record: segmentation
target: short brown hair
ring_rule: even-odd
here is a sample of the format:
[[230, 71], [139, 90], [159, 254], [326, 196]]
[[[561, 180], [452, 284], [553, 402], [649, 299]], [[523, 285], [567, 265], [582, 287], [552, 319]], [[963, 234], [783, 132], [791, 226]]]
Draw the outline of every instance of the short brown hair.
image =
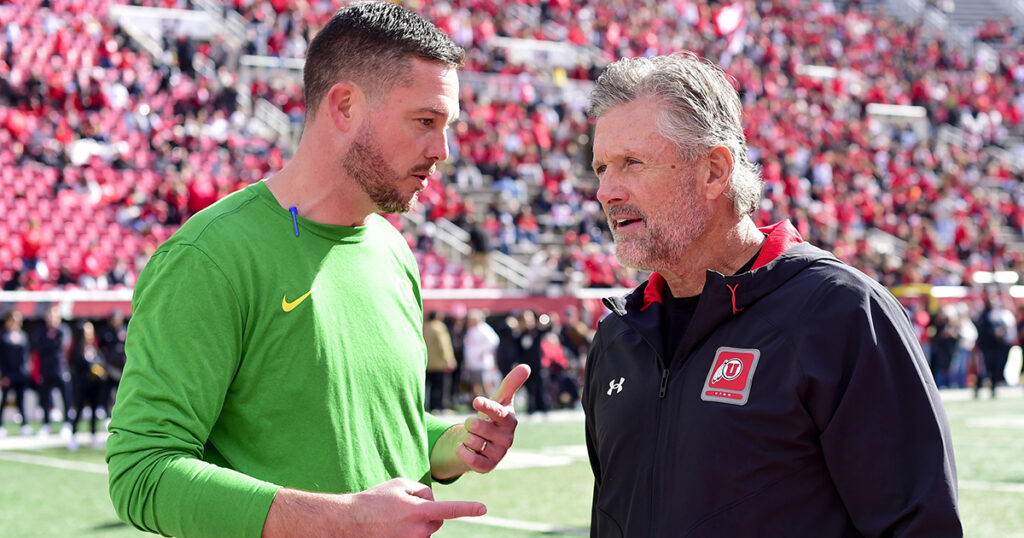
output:
[[363, 89], [371, 100], [380, 98], [398, 84], [405, 84], [410, 62], [413, 57], [434, 61], [456, 68], [462, 67], [466, 52], [433, 24], [407, 9], [387, 2], [368, 1], [354, 3], [337, 11], [310, 43], [303, 72], [305, 101], [307, 118], [314, 115], [321, 101], [333, 85], [342, 80], [349, 80]]

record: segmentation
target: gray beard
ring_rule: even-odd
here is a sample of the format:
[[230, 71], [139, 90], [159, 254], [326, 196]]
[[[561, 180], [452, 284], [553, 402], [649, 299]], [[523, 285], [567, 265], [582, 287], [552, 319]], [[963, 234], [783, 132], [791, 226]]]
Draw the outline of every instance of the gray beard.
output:
[[646, 271], [662, 271], [677, 264], [683, 257], [687, 248], [706, 231], [712, 216], [709, 208], [705, 207], [687, 189], [690, 185], [680, 187], [667, 201], [671, 205], [658, 207], [643, 215], [647, 223], [647, 233], [640, 238], [634, 234], [630, 239], [620, 242], [617, 232], [613, 232], [616, 259], [624, 266]]

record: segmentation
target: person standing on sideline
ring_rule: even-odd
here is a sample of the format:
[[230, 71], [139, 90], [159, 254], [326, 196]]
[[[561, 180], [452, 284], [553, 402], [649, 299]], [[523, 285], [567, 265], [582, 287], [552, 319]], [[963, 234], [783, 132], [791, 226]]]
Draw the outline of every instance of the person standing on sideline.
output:
[[21, 418], [21, 428], [20, 433], [25, 436], [31, 432], [24, 402], [25, 391], [30, 385], [30, 357], [28, 336], [22, 328], [23, 316], [19, 311], [12, 309], [3, 316], [3, 326], [0, 332], [0, 438], [6, 433], [3, 427], [3, 410], [6, 406], [9, 394], [13, 391], [17, 408]]
[[759, 229], [749, 216], [760, 204], [761, 182], [757, 168], [748, 161], [738, 94], [721, 68], [689, 52], [667, 56], [618, 60], [603, 71], [591, 95], [589, 114], [595, 119], [593, 167], [600, 181], [597, 196], [607, 216], [620, 264], [652, 272], [650, 279], [625, 296], [604, 300], [611, 313], [601, 321], [588, 356], [583, 397], [588, 451], [595, 479], [591, 532], [594, 537], [627, 536], [963, 536], [957, 508], [957, 483], [949, 427], [925, 358], [905, 310], [884, 287], [804, 240], [787, 220]]
[[499, 343], [499, 337], [492, 327], [487, 323], [483, 312], [479, 310], [472, 310], [467, 314], [466, 329], [464, 337], [464, 356], [463, 373], [473, 395], [485, 394], [493, 390], [496, 367], [496, 353]]
[[451, 373], [456, 367], [451, 336], [443, 320], [444, 313], [438, 311], [434, 311], [429, 314], [429, 318], [424, 328], [424, 338], [427, 356], [426, 375], [427, 409], [432, 412], [445, 409], [445, 395], [447, 391]]
[[306, 110], [304, 130], [293, 159], [275, 175], [230, 195], [191, 217], [148, 261], [135, 286], [126, 344], [127, 359], [109, 427], [107, 454], [111, 498], [119, 517], [142, 530], [176, 536], [429, 536], [450, 518], [482, 515], [487, 508], [476, 502], [434, 501], [431, 482], [452, 480], [468, 471], [488, 472], [498, 464], [512, 443], [517, 420], [510, 402], [530, 372], [525, 366], [512, 372], [491, 399], [479, 397], [472, 402], [478, 414], [454, 426], [424, 412], [425, 349], [419, 275], [416, 261], [402, 235], [379, 212], [408, 212], [447, 152], [448, 127], [459, 115], [458, 71], [465, 53], [435, 26], [402, 7], [387, 2], [357, 2], [338, 10], [310, 42], [303, 72]]
[[108, 317], [107, 322], [98, 328], [97, 335], [100, 351], [105, 358], [108, 370], [107, 386], [105, 390], [108, 402], [113, 402], [116, 395], [118, 385], [125, 363], [125, 343], [127, 332], [124, 313], [119, 310], [114, 310]]
[[982, 363], [974, 385], [974, 399], [979, 397], [984, 378], [988, 378], [990, 385], [991, 397], [995, 399], [997, 392], [997, 385], [1004, 383], [1004, 371], [1008, 356], [1017, 334], [1017, 325], [1015, 317], [1011, 311], [1003, 307], [1000, 299], [995, 291], [986, 291], [983, 300], [983, 307], [975, 321], [978, 335], [976, 345], [982, 359]]
[[[523, 361], [523, 351], [521, 343], [521, 337], [518, 318], [514, 313], [510, 312], [505, 317], [504, 321], [494, 329], [499, 337], [499, 344], [495, 354], [496, 365], [503, 376], [510, 372], [515, 365]], [[534, 371], [531, 366], [531, 377], [533, 377]]]
[[973, 387], [977, 382], [977, 372], [975, 368], [973, 356], [975, 350], [978, 333], [970, 314], [970, 306], [966, 303], [957, 303], [956, 308], [956, 317], [959, 338], [951, 367], [951, 377], [955, 387]]
[[[536, 314], [531, 310], [527, 309], [522, 312], [520, 320], [521, 336], [521, 346], [523, 350], [523, 362], [531, 367], [531, 376], [526, 385], [528, 396], [528, 414], [541, 413], [545, 414], [551, 410], [551, 402], [550, 371], [544, 367], [541, 344], [544, 336], [550, 329], [550, 325], [539, 323]], [[544, 319], [549, 317], [543, 314]]]
[[955, 305], [945, 305], [937, 311], [930, 321], [929, 332], [931, 337], [930, 356], [931, 371], [938, 387], [949, 387], [951, 382], [950, 371], [960, 336]]
[[466, 311], [464, 305], [456, 304], [451, 313], [445, 316], [444, 320], [452, 340], [455, 363], [455, 368], [451, 374], [452, 383], [449, 388], [449, 399], [450, 405], [454, 409], [466, 402], [465, 397], [467, 395], [463, 389], [462, 375], [464, 362], [464, 348], [466, 325]]
[[63, 321], [59, 305], [55, 303], [46, 308], [44, 315], [44, 324], [36, 328], [31, 339], [31, 348], [38, 358], [39, 379], [37, 388], [40, 404], [44, 413], [42, 426], [38, 433], [45, 435], [51, 431], [51, 411], [54, 406], [52, 393], [56, 389], [61, 397], [65, 433], [70, 432], [70, 424], [73, 400], [68, 353], [71, 341], [70, 330]]
[[74, 450], [78, 448], [76, 436], [78, 425], [87, 403], [91, 409], [90, 420], [90, 430], [93, 436], [92, 445], [97, 447], [97, 420], [105, 417], [108, 403], [106, 390], [109, 371], [106, 360], [99, 347], [94, 325], [89, 320], [82, 323], [77, 337], [71, 347], [70, 360], [74, 397], [74, 417], [71, 423], [71, 437], [67, 448]]

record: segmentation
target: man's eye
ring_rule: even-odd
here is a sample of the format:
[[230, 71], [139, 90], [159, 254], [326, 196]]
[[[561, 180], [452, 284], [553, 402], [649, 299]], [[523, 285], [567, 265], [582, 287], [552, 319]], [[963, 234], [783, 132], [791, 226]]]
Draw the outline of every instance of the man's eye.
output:
[[606, 166], [602, 165], [599, 166], [595, 168], [595, 172], [598, 176], [599, 175], [603, 174], [606, 169]]
[[626, 159], [627, 166], [628, 165], [641, 164], [641, 162], [639, 160], [630, 158], [631, 159]]
[[434, 124], [434, 120], [431, 118], [423, 118], [418, 120], [423, 126], [428, 127], [432, 127]]

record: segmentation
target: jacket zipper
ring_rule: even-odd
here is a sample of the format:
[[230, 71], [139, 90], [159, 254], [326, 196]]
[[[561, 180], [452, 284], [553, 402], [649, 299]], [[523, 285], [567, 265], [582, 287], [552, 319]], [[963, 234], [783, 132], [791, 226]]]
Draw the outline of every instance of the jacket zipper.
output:
[[[663, 401], [667, 393], [667, 386], [670, 370], [660, 352], [643, 336], [643, 332], [638, 329], [622, 317], [624, 322], [640, 334], [642, 339], [646, 342], [653, 352], [658, 364], [662, 370], [661, 382], [659, 388], [659, 404], [656, 406], [657, 414], [654, 421], [656, 425], [655, 439], [659, 441], [655, 443], [652, 448], [654, 453], [652, 461], [659, 461], [661, 444], [662, 428], [661, 420], [662, 410], [662, 405], [660, 401]], [[656, 498], [658, 489], [658, 474], [654, 472], [656, 466], [652, 466], [651, 471], [651, 492], [652, 498]], [[655, 503], [651, 503], [650, 512], [651, 530], [657, 528], [658, 523], [658, 519], [655, 507]]]
[[[657, 428], [655, 435], [656, 443], [655, 442], [653, 462], [660, 461], [660, 454], [662, 431], [662, 418], [664, 401], [667, 391], [667, 387], [670, 371], [667, 365], [663, 364], [663, 360], [659, 360], [659, 363], [662, 367], [662, 372], [658, 395], [659, 399], [657, 407], [657, 416], [656, 420]], [[657, 512], [654, 507], [655, 503], [651, 503], [651, 536], [654, 536], [654, 532], [658, 525], [658, 521]], [[653, 472], [651, 479], [651, 492], [652, 498], [658, 498], [658, 473]]]

